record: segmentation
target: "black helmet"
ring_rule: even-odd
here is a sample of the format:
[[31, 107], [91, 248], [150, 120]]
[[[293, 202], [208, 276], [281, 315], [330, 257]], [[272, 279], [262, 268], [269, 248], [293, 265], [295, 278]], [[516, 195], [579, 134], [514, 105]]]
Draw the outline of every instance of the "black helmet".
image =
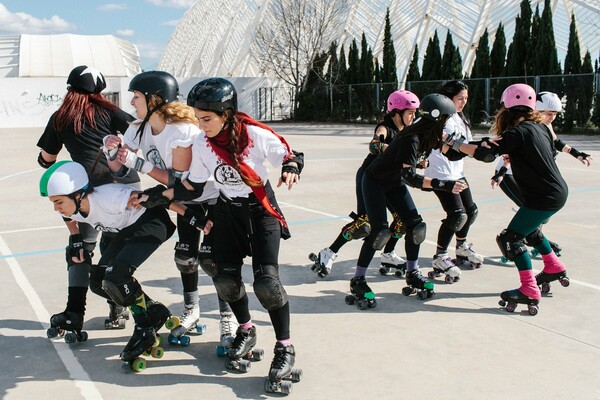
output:
[[179, 93], [179, 87], [175, 78], [169, 73], [162, 71], [146, 71], [135, 76], [130, 82], [128, 91], [138, 91], [144, 94], [146, 97], [153, 94], [161, 97], [166, 104], [177, 100]]
[[187, 105], [199, 109], [221, 113], [228, 109], [232, 109], [234, 113], [237, 112], [237, 93], [232, 83], [226, 79], [220, 78], [209, 78], [197, 83], [190, 91], [187, 97]]
[[434, 94], [436, 93], [427, 95], [421, 100], [420, 109], [423, 117], [430, 120], [437, 121], [444, 116], [449, 116], [456, 113], [456, 109], [452, 100], [445, 96], [441, 94]]
[[74, 68], [70, 73], [67, 80], [67, 84], [75, 91], [86, 94], [95, 94], [99, 93], [106, 88], [106, 82], [104, 77], [100, 71], [95, 68], [82, 65]]

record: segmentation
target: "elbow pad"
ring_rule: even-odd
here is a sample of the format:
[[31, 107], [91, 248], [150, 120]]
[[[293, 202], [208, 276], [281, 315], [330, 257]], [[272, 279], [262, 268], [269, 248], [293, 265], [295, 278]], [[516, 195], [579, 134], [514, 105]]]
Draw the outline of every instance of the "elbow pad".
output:
[[174, 193], [173, 201], [185, 201], [192, 200], [201, 196], [203, 192], [203, 189], [206, 183], [204, 182], [196, 183], [187, 179], [187, 182], [192, 186], [193, 190], [189, 190], [181, 181], [177, 182], [173, 187]]
[[562, 152], [563, 148], [565, 147], [566, 143], [565, 143], [560, 139], [558, 139], [554, 141], [554, 146], [557, 151]]
[[462, 159], [467, 155], [459, 151], [455, 150], [451, 147], [447, 152], [443, 153], [442, 154], [447, 157], [449, 161], [457, 161]]
[[53, 165], [56, 161], [56, 160], [48, 162], [43, 157], [41, 151], [40, 152], [37, 159], [38, 164], [43, 168], [46, 169]]
[[475, 150], [474, 155], [475, 159], [486, 163], [490, 163], [494, 161], [495, 160], [497, 155], [495, 151], [492, 149], [490, 149], [479, 147]]
[[420, 175], [416, 174], [416, 167], [410, 167], [402, 168], [401, 172], [402, 180], [407, 184], [412, 187], [419, 188], [417, 189], [422, 189], [423, 185], [424, 177]]

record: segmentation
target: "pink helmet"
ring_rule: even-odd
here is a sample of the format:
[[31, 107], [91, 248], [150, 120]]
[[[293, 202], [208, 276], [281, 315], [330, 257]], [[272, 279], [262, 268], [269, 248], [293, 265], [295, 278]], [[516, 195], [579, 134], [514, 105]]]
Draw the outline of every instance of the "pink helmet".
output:
[[528, 85], [524, 84], [513, 84], [506, 88], [503, 93], [501, 97], [501, 102], [505, 108], [510, 109], [514, 107], [525, 107], [535, 111], [536, 107], [536, 93], [534, 89]]
[[419, 108], [420, 104], [419, 98], [413, 93], [409, 91], [405, 90], [397, 90], [390, 94], [387, 101], [387, 113], [391, 112], [394, 110], [416, 109]]

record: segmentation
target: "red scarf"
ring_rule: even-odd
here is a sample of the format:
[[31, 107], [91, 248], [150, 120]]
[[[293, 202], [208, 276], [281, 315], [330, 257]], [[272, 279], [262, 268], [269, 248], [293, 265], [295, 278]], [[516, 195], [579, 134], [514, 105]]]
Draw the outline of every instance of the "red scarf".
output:
[[[238, 111], [236, 115], [239, 125], [238, 150], [237, 154], [241, 155], [248, 145], [249, 141], [247, 125], [253, 125], [267, 130], [274, 134], [286, 147], [288, 151], [288, 158], [292, 153], [289, 145], [283, 137], [275, 133], [273, 129], [266, 125], [253, 119], [245, 113]], [[232, 127], [228, 127], [220, 132], [218, 135], [208, 140], [213, 151], [230, 166], [234, 166], [229, 149], [229, 132]], [[287, 223], [283, 215], [276, 210], [269, 201], [263, 184], [257, 187], [251, 187], [253, 193], [267, 211], [279, 221], [281, 225], [287, 228]], [[257, 181], [261, 180], [260, 176], [240, 157], [239, 162], [242, 175], [253, 181]]]

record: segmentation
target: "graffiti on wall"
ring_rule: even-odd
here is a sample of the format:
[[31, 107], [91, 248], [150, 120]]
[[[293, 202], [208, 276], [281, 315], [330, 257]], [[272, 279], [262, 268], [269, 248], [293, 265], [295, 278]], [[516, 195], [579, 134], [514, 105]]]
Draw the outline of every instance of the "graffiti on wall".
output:
[[50, 93], [42, 92], [32, 93], [25, 91], [19, 96], [15, 96], [10, 99], [4, 99], [0, 100], [0, 118], [9, 118], [13, 119], [20, 118], [25, 118], [30, 119], [37, 116], [46, 115], [48, 118], [62, 104], [63, 98], [63, 94]]

